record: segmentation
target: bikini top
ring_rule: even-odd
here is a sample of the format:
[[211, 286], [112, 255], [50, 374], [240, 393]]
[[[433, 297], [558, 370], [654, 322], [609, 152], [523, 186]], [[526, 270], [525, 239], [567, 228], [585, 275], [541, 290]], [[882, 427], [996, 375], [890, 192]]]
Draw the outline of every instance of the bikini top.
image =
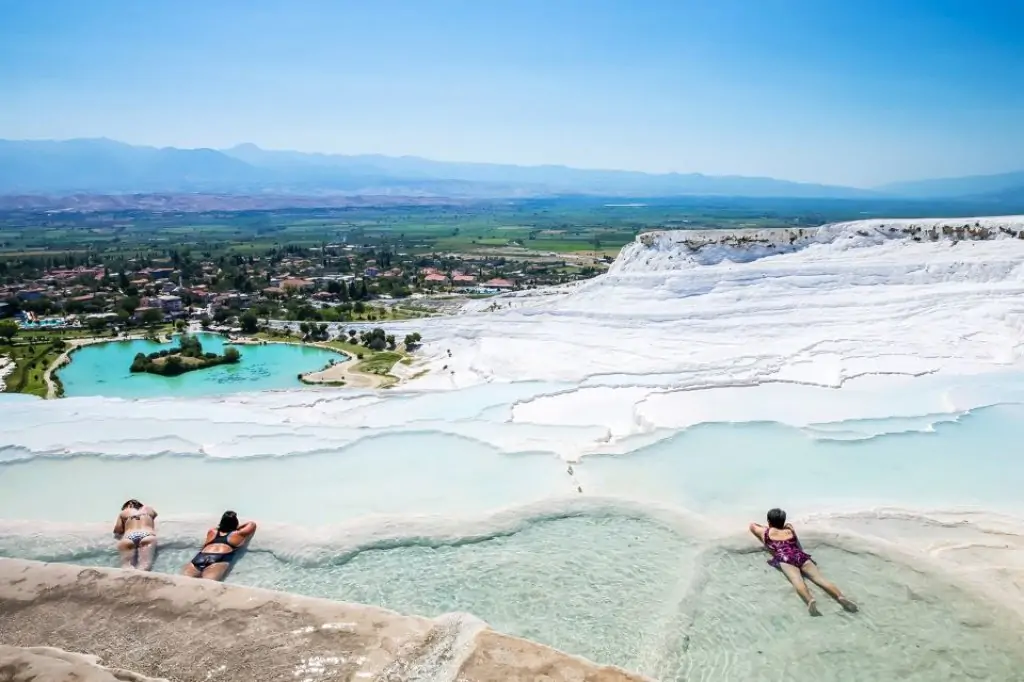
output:
[[219, 544], [225, 544], [231, 548], [232, 552], [238, 548], [229, 542], [229, 537], [233, 531], [222, 533], [219, 529], [215, 531], [215, 537], [210, 541], [204, 544], [203, 551], [212, 545]]
[[148, 506], [144, 506], [134, 510], [126, 517], [129, 520], [141, 520], [143, 516], [147, 516], [152, 517], [153, 515], [152, 511]]

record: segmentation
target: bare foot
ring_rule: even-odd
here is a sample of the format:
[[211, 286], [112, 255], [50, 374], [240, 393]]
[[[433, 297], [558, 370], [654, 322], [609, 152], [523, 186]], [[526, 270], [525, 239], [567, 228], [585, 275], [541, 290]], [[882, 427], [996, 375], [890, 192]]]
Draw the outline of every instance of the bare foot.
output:
[[815, 600], [811, 600], [807, 605], [808, 611], [810, 615], [816, 617], [821, 615], [820, 611], [818, 610], [817, 605]]
[[851, 613], [855, 613], [859, 610], [857, 605], [845, 597], [839, 597], [837, 601], [838, 601], [845, 611]]

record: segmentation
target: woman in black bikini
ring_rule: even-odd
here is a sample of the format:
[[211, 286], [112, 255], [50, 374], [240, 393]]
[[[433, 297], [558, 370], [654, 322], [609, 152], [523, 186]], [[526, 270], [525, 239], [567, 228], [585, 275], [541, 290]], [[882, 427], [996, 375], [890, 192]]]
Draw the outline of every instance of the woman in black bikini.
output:
[[256, 524], [251, 521], [241, 525], [234, 511], [225, 511], [217, 528], [211, 529], [207, 532], [203, 547], [190, 562], [183, 567], [183, 574], [190, 577], [210, 579], [219, 581], [224, 579], [231, 565], [235, 552], [246, 543], [256, 531]]

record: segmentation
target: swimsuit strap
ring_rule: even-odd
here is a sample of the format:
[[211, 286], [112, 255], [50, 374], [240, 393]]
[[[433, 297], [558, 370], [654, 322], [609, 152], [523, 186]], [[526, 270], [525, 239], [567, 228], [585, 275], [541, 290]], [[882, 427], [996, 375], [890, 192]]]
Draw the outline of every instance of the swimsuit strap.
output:
[[[780, 530], [788, 530], [793, 536], [784, 540], [771, 540], [774, 542], [787, 542], [797, 539], [797, 535], [796, 531], [790, 528], [777, 529]], [[771, 527], [768, 527], [765, 531], [765, 537], [767, 540]]]
[[203, 546], [203, 549], [215, 544], [226, 544], [234, 550], [238, 548], [229, 542], [229, 538], [233, 530], [227, 533], [223, 533], [216, 529], [214, 538]]

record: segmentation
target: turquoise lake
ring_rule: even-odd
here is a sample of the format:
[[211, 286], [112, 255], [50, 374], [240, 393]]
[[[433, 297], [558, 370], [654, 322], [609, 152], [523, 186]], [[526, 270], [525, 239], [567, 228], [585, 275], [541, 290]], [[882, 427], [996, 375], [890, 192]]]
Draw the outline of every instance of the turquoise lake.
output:
[[[331, 360], [344, 361], [345, 355], [320, 348], [287, 344], [248, 345], [236, 346], [241, 354], [241, 362], [191, 372], [175, 377], [166, 377], [142, 373], [132, 374], [129, 368], [136, 353], [150, 353], [176, 346], [178, 341], [163, 343], [141, 340], [128, 341], [115, 341], [83, 347], [72, 354], [70, 363], [57, 372], [68, 397], [95, 396], [126, 398], [149, 398], [169, 396], [205, 396], [241, 392], [295, 388], [305, 386], [297, 379], [298, 374], [317, 370], [327, 365]], [[196, 335], [203, 344], [204, 351], [222, 353], [225, 347], [224, 338], [215, 334], [201, 333]]]

